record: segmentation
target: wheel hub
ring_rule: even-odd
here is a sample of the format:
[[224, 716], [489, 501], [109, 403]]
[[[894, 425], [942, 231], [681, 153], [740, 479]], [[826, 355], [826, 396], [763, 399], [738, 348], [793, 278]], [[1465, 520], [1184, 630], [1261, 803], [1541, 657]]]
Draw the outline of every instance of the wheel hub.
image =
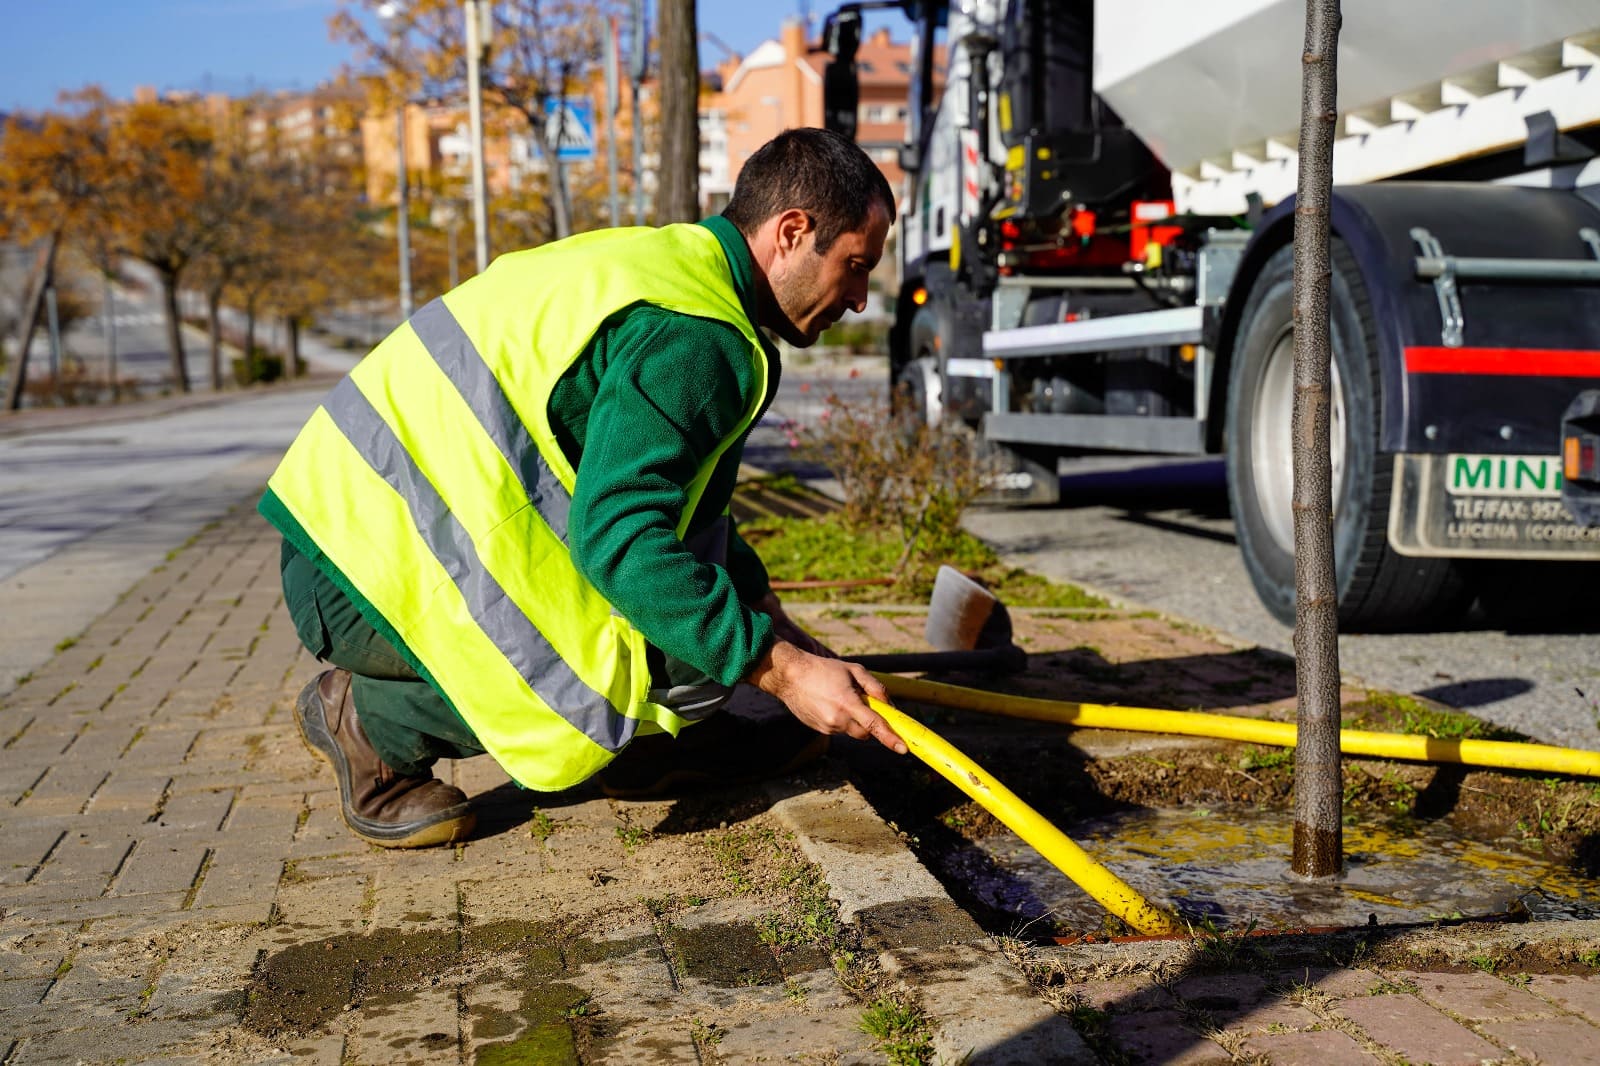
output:
[[[1293, 474], [1292, 419], [1294, 395], [1293, 329], [1285, 329], [1274, 343], [1266, 362], [1251, 419], [1250, 459], [1252, 479], [1261, 514], [1270, 535], [1283, 551], [1293, 554]], [[1330, 454], [1332, 470], [1332, 496], [1336, 512], [1342, 494], [1346, 444], [1345, 409], [1342, 382], [1336, 359], [1331, 369]]]

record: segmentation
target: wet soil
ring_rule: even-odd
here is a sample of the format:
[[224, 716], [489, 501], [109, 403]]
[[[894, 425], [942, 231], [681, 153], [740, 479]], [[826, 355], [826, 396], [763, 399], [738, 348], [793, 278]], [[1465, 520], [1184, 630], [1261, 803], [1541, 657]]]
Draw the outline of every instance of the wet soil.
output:
[[[1128, 743], [1127, 735], [1078, 730], [908, 703], [903, 704], [1072, 837], [1076, 827], [1150, 808], [1191, 813], [1194, 823], [1229, 807], [1292, 823], [1293, 766], [1291, 752], [1228, 742], [1145, 737]], [[1343, 765], [1343, 814], [1348, 826], [1369, 828], [1402, 849], [1430, 832], [1471, 840], [1533, 864], [1546, 863], [1575, 884], [1600, 875], [1600, 783], [1525, 773], [1347, 758]], [[1052, 918], [1030, 884], [996, 861], [984, 845], [1007, 833], [994, 817], [915, 760], [887, 757], [865, 745], [851, 745], [843, 751], [852, 764], [852, 777], [881, 813], [905, 832], [917, 853], [989, 932], [999, 935], [1025, 934], [1042, 942], [1089, 932], [1128, 932], [1112, 921], [1099, 931]], [[1418, 704], [1379, 697], [1346, 703], [1346, 725], [1363, 729], [1392, 730], [1416, 721]], [[950, 677], [954, 684], [986, 683], [981, 679]], [[1011, 678], [1002, 686], [1013, 691], [1024, 686]], [[1473, 728], [1451, 718], [1450, 729]]]

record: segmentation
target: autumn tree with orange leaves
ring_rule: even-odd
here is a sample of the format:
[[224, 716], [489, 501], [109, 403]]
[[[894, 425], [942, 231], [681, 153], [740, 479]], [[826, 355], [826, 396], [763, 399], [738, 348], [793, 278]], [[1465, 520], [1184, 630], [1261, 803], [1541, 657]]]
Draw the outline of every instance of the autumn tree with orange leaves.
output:
[[[564, 169], [556, 163], [556, 144], [546, 117], [563, 97], [585, 94], [601, 67], [610, 18], [621, 13], [619, 0], [500, 0], [492, 6], [488, 59], [482, 65], [481, 80], [486, 109], [497, 104], [519, 115], [536, 150], [548, 163], [544, 201], [550, 235], [558, 240], [574, 232], [573, 199]], [[381, 6], [379, 0], [343, 0], [344, 7], [330, 22], [334, 37], [352, 44], [381, 70], [390, 100], [466, 101], [465, 18], [460, 0], [406, 0], [398, 14], [394, 33], [369, 16]]]

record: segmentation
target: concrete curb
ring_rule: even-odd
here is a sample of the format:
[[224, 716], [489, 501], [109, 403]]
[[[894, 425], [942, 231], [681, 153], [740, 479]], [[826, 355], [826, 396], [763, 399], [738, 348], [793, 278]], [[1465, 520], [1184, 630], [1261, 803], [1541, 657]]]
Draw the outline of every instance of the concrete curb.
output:
[[793, 832], [804, 856], [821, 868], [844, 921], [857, 925], [869, 947], [876, 949], [883, 971], [918, 992], [923, 1006], [938, 1028], [933, 1048], [941, 1061], [970, 1063], [1033, 1062], [1091, 1062], [1098, 1061], [1071, 1024], [1038, 998], [1019, 971], [908, 849], [900, 835], [883, 821], [854, 786], [848, 784], [786, 796], [773, 805], [773, 813]]

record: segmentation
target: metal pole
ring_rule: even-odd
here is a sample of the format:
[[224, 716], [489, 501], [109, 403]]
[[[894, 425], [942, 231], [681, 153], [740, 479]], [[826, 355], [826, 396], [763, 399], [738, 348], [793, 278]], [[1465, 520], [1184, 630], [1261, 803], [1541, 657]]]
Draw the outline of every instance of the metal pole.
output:
[[448, 264], [448, 287], [453, 290], [458, 283], [457, 244], [457, 222], [454, 216], [452, 207], [452, 215], [447, 226]]
[[618, 181], [618, 164], [616, 142], [616, 117], [619, 104], [619, 81], [618, 70], [619, 56], [617, 19], [613, 16], [610, 20], [605, 72], [606, 76], [606, 128], [609, 222], [612, 227], [620, 226], [620, 211]]
[[631, 0], [630, 65], [634, 186], [634, 220], [636, 225], [645, 225], [644, 177], [643, 172], [643, 121], [640, 112], [640, 89], [647, 70], [647, 51], [645, 37], [645, 17], [643, 0]]
[[406, 155], [407, 123], [407, 104], [402, 100], [398, 114], [397, 167], [397, 226], [399, 265], [399, 299], [401, 320], [410, 319], [413, 307], [410, 260], [409, 219], [409, 179]]
[[472, 178], [472, 202], [475, 237], [476, 271], [481, 273], [487, 268], [489, 257], [487, 210], [487, 193], [484, 160], [481, 85], [481, 66], [484, 49], [482, 13], [478, 0], [464, 0], [467, 59], [469, 109], [469, 134], [471, 142]]

